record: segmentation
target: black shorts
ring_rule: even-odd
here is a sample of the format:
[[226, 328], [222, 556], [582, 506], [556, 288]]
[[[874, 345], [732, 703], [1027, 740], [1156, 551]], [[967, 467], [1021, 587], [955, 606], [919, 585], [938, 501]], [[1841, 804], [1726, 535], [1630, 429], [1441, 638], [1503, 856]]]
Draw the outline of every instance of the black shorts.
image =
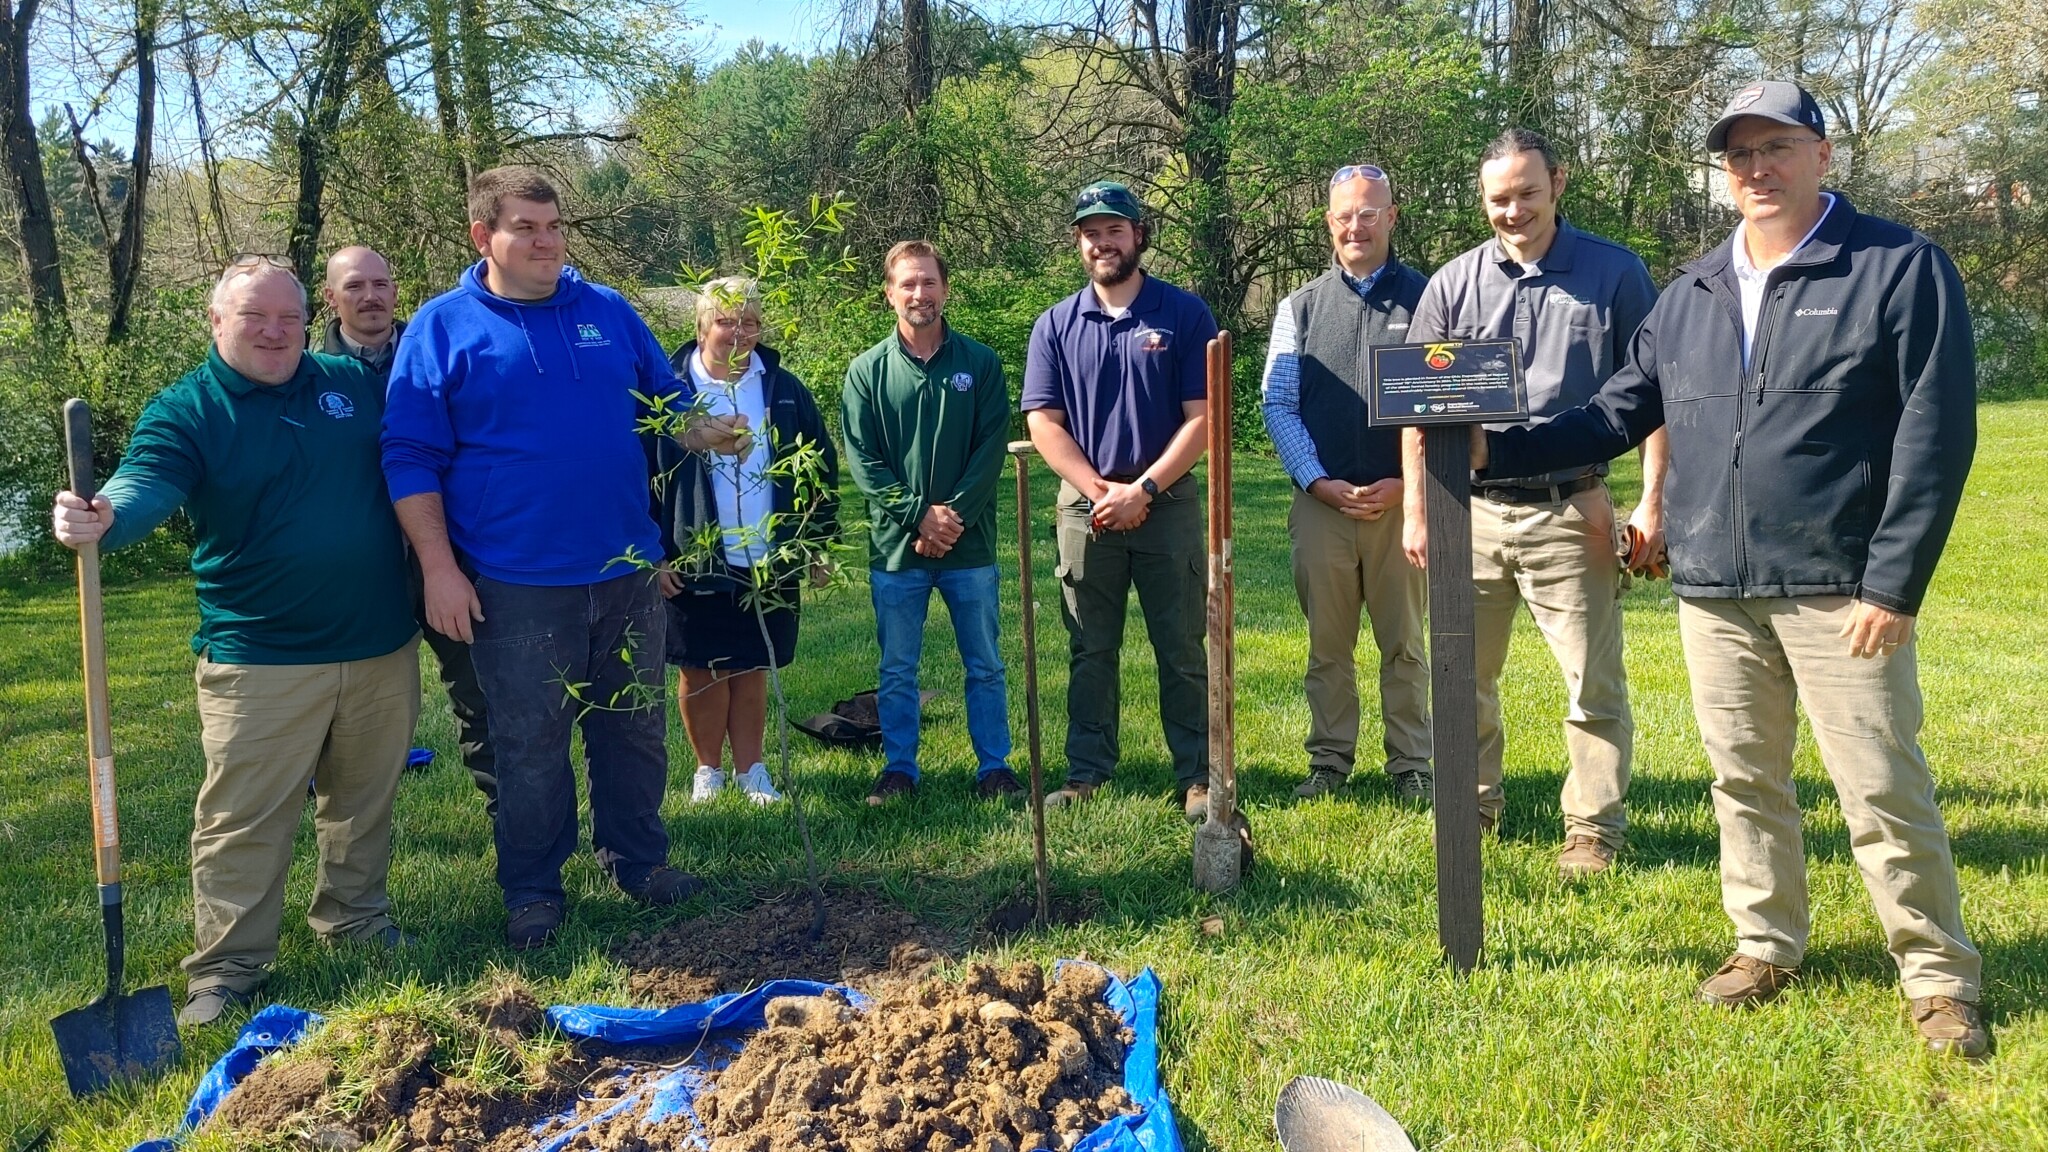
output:
[[[748, 576], [737, 571], [732, 579], [702, 579], [668, 600], [666, 661], [679, 667], [739, 671], [769, 667], [769, 645], [765, 645], [749, 592]], [[776, 668], [785, 667], [792, 661], [798, 638], [800, 582], [788, 580], [764, 590], [763, 610]]]

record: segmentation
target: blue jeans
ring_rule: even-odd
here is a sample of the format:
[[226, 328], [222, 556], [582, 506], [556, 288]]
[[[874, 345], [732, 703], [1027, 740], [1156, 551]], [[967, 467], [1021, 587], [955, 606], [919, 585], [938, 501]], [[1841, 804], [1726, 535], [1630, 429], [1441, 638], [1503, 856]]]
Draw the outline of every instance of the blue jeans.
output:
[[1000, 576], [996, 565], [962, 569], [908, 569], [900, 572], [870, 571], [871, 589], [881, 652], [877, 701], [887, 770], [901, 772], [916, 780], [920, 722], [918, 674], [930, 593], [935, 587], [948, 607], [964, 669], [967, 725], [978, 763], [977, 778], [1006, 767], [1011, 748], [1004, 667], [998, 648]]
[[[667, 783], [664, 653], [666, 610], [651, 573], [635, 573], [594, 584], [553, 587], [510, 584], [479, 576], [474, 582], [485, 619], [476, 622], [472, 657], [491, 717], [499, 795], [494, 828], [498, 878], [508, 911], [539, 900], [564, 900], [560, 870], [578, 843], [576, 780], [570, 757], [571, 728], [582, 727], [589, 780], [593, 848], [598, 862], [622, 888], [642, 885], [653, 868], [666, 862], [670, 841], [659, 811]], [[637, 681], [653, 692], [638, 703], [626, 690]], [[568, 699], [563, 684], [584, 683], [579, 701]]]

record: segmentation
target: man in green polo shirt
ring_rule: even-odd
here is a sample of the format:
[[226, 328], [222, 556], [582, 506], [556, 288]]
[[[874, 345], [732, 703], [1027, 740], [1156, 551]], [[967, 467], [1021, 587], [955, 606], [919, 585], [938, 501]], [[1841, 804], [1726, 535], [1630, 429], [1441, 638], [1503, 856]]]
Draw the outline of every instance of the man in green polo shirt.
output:
[[195, 679], [207, 771], [198, 793], [192, 839], [196, 947], [183, 963], [189, 981], [181, 1025], [206, 1025], [255, 998], [277, 953], [287, 871], [309, 779], [317, 785], [314, 818], [319, 863], [308, 921], [320, 939], [396, 947], [408, 940], [390, 919], [386, 883], [391, 851], [391, 808], [420, 706], [418, 630], [410, 608], [400, 536], [379, 463], [382, 383], [354, 359], [303, 352], [306, 293], [287, 265], [268, 257], [245, 257], [228, 266], [213, 291], [208, 310], [215, 345], [206, 362], [153, 398], [140, 416], [119, 469], [91, 503], [59, 492], [52, 519], [56, 539], [70, 547], [97, 540], [107, 550], [139, 540], [182, 506], [198, 536], [191, 558], [201, 619], [191, 645], [199, 658]]
[[871, 589], [881, 654], [877, 699], [886, 763], [867, 801], [875, 806], [914, 789], [918, 780], [919, 712], [918, 672], [928, 604], [935, 588], [948, 606], [964, 668], [967, 723], [977, 762], [977, 794], [998, 800], [1022, 791], [1006, 760], [1011, 750], [1004, 666], [998, 649], [1000, 577], [995, 561], [996, 490], [1007, 440], [1009, 402], [1001, 361], [991, 349], [953, 330], [942, 317], [948, 282], [945, 261], [928, 241], [897, 243], [884, 258], [886, 295], [899, 320], [893, 332], [850, 364], [842, 393], [843, 429], [853, 476], [870, 508]]

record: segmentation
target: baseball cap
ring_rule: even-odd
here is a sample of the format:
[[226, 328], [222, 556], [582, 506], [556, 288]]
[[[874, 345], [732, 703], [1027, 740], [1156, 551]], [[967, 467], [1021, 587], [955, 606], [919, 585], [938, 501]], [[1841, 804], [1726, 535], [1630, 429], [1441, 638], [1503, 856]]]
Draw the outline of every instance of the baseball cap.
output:
[[1113, 214], [1136, 222], [1142, 220], [1142, 206], [1127, 185], [1111, 181], [1098, 181], [1085, 187], [1075, 196], [1071, 223], [1077, 223], [1085, 217], [1104, 214]]
[[1826, 134], [1823, 113], [1814, 98], [1798, 84], [1784, 81], [1761, 81], [1744, 87], [1731, 98], [1707, 134], [1706, 144], [1708, 151], [1718, 153], [1725, 149], [1728, 131], [1735, 122], [1744, 116], [1755, 116], [1789, 125], [1808, 128], [1824, 138]]

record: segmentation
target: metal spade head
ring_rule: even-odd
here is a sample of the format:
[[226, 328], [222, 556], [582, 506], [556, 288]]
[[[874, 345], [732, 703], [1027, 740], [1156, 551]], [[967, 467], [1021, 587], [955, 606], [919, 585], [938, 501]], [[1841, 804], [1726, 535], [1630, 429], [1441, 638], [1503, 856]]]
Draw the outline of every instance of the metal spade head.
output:
[[181, 1047], [168, 988], [158, 985], [128, 993], [102, 996], [85, 1006], [59, 1015], [51, 1023], [70, 1092], [80, 1097], [103, 1090], [118, 1080], [131, 1080], [150, 1075], [181, 1059]]
[[1319, 1077], [1297, 1076], [1284, 1087], [1276, 1103], [1275, 1124], [1283, 1152], [1416, 1152], [1415, 1147], [1397, 1121], [1375, 1101], [1350, 1087]]

